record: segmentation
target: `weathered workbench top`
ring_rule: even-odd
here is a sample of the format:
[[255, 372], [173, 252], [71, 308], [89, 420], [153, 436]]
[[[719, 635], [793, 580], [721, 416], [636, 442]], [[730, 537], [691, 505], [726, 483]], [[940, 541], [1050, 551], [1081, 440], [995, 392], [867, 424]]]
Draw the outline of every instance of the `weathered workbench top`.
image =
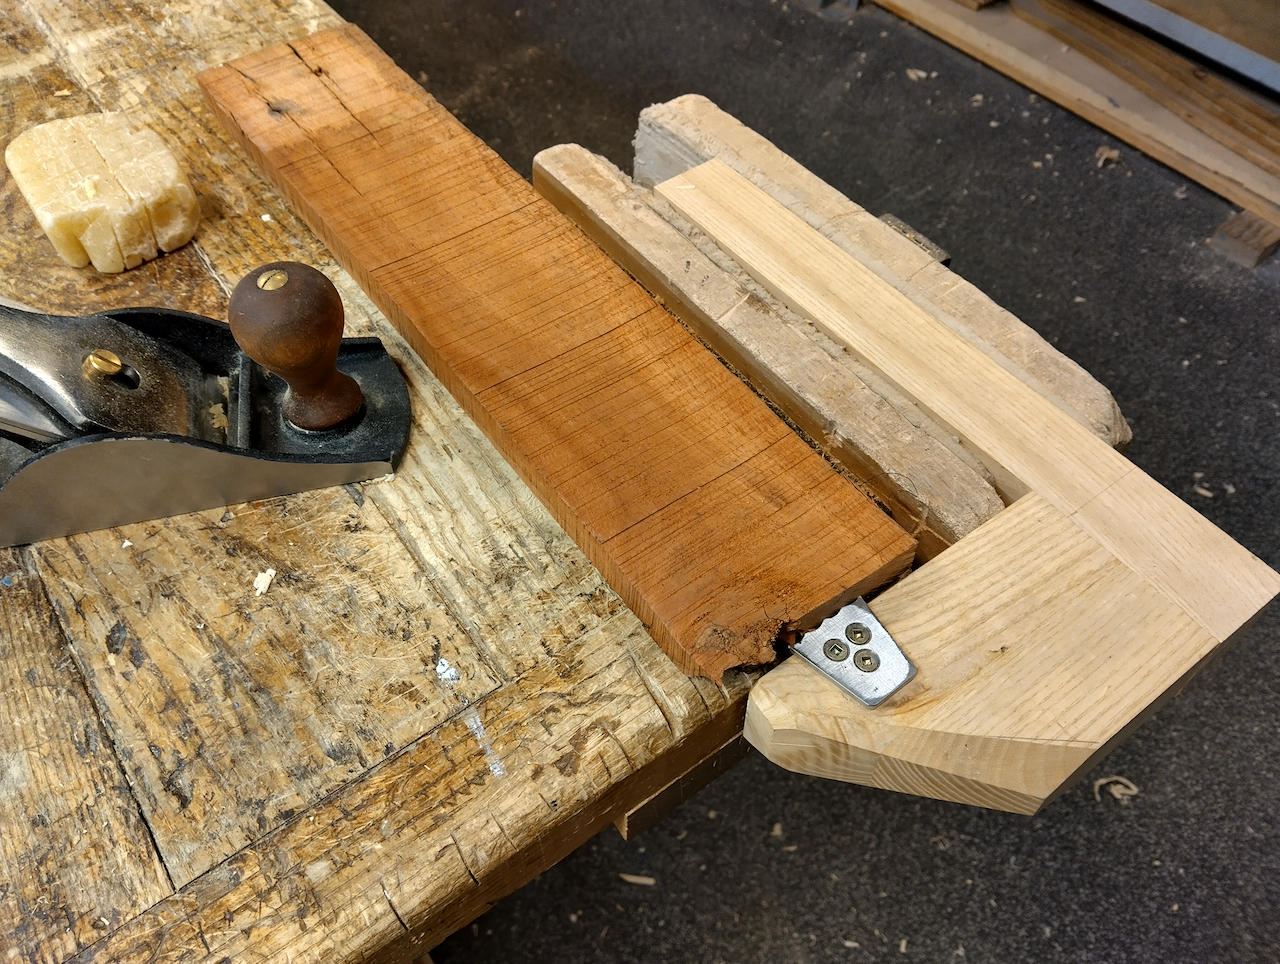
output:
[[[53, 313], [73, 314], [126, 305], [162, 305], [224, 318], [229, 288], [257, 263], [287, 258], [317, 265], [337, 283], [348, 308], [347, 335], [379, 334], [410, 379], [415, 418], [409, 450], [395, 480], [322, 491], [67, 538], [0, 553], [0, 961], [267, 961], [410, 960], [741, 733], [746, 677], [730, 672], [723, 688], [679, 673], [525, 486], [219, 127], [196, 89], [195, 74], [206, 67], [341, 22], [318, 1], [7, 0], [0, 6], [0, 147], [36, 122], [95, 111], [122, 110], [156, 130], [187, 162], [204, 216], [193, 244], [120, 276], [62, 265], [7, 175], [0, 186], [0, 296]], [[278, 573], [267, 594], [255, 595], [254, 578], [269, 567]]]

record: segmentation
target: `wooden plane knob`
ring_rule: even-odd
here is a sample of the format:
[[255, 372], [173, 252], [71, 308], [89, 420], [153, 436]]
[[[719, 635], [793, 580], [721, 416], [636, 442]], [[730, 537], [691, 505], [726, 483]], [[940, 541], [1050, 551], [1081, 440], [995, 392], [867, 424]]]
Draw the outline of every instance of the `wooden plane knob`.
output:
[[361, 389], [351, 377], [339, 371], [336, 364], [343, 334], [344, 312], [341, 298], [334, 286], [319, 270], [297, 262], [276, 262], [254, 269], [237, 284], [230, 299], [228, 318], [232, 332], [241, 349], [256, 362], [285, 380], [289, 387], [284, 404], [284, 415], [294, 426], [307, 430], [327, 430], [348, 421], [360, 411], [363, 401]]

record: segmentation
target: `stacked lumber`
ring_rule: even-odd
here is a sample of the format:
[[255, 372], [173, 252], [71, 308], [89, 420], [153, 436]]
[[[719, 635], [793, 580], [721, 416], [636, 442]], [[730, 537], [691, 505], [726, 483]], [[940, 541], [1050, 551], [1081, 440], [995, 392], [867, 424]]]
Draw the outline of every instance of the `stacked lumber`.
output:
[[[1062, 359], [1035, 349], [1023, 327], [998, 314], [962, 314], [978, 297], [922, 250], [703, 102], [693, 102], [729, 149], [704, 161], [705, 133], [672, 142], [682, 157], [648, 202], [618, 173], [574, 151], [543, 156], [540, 185], [595, 178], [596, 211], [583, 221], [620, 251], [705, 328], [727, 317], [725, 338], [745, 347], [765, 327], [805, 323], [906, 399], [980, 463], [1007, 509], [999, 509], [872, 601], [874, 612], [921, 669], [914, 682], [872, 711], [809, 668], [789, 659], [755, 684], [747, 707], [746, 737], [769, 757], [792, 769], [1020, 812], [1034, 812], [1184, 682], [1278, 592], [1280, 577], [1124, 459], [1112, 445], [1126, 440], [1113, 401]], [[908, 563], [914, 544], [587, 239], [472, 137], [353, 27], [263, 52], [201, 76], [205, 92], [220, 116], [682, 666], [706, 674], [771, 652], [773, 637], [890, 578]], [[647, 225], [644, 245], [622, 240], [627, 217]], [[668, 214], [679, 241], [643, 211]], [[755, 322], [738, 325], [737, 306], [749, 305]]]
[[[534, 161], [534, 184], [777, 406], [921, 534], [920, 567], [871, 601], [871, 608], [920, 669], [915, 681], [875, 710], [860, 705], [803, 661], [790, 659], [755, 683], [748, 705], [746, 739], [788, 769], [1028, 814], [1042, 807], [1184, 683], [1280, 589], [1280, 577], [1117, 454], [1129, 435], [1107, 390], [921, 249], [704, 98], [688, 96], [643, 111], [636, 139], [636, 180], [575, 144], [546, 149]], [[962, 475], [976, 458], [983, 473]]]
[[1280, 226], [1280, 159], [1270, 145], [1276, 135], [1266, 118], [1280, 111], [1276, 100], [1260, 96], [1074, 0], [1020, 0], [973, 10], [951, 0], [875, 0], [880, 5], [1059, 104], [1275, 226]]
[[664, 217], [671, 209], [604, 159], [572, 144], [543, 150], [534, 160], [534, 185], [689, 326], [695, 334], [844, 468], [919, 540], [918, 559], [931, 558], [1004, 508], [984, 469], [910, 401], [887, 386], [870, 387], [875, 377], [830, 341], [735, 271], [729, 270]]
[[1030, 814], [1044, 805], [1182, 685], [1280, 591], [1280, 576], [1140, 470], [1063, 410], [726, 164], [716, 158], [659, 184], [655, 192], [711, 238], [773, 295], [838, 341], [957, 435], [983, 461], [1012, 505], [955, 545], [889, 588], [870, 604], [875, 614], [920, 669], [916, 679], [874, 710], [855, 703], [834, 684], [794, 657], [756, 683], [747, 708], [746, 736], [764, 755], [790, 768], [876, 786]]
[[909, 398], [771, 295], [715, 244], [646, 187], [715, 156], [751, 178], [887, 282], [902, 291], [1034, 389], [1070, 413], [1107, 443], [1122, 448], [1131, 438], [1128, 427], [1108, 390], [1010, 313], [942, 265], [922, 247], [873, 216], [704, 97], [689, 95], [643, 110], [636, 139], [636, 182], [605, 160], [573, 144], [544, 150], [534, 160], [534, 186], [569, 216], [775, 406], [881, 502], [919, 541], [918, 561], [928, 560], [1004, 508], [991, 476], [971, 452]]
[[1076, 0], [1013, 0], [1012, 6], [1017, 15], [1049, 33], [1107, 69], [1202, 132], [1271, 175], [1280, 176], [1280, 105], [1176, 52], [1148, 36]]

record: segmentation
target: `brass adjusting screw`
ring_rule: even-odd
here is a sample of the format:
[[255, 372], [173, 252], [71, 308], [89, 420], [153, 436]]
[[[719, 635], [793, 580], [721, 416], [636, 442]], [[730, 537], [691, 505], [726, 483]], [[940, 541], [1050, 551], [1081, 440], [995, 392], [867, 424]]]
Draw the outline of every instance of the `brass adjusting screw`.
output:
[[95, 349], [86, 357], [82, 367], [83, 372], [86, 377], [97, 375], [110, 377], [119, 374], [123, 368], [123, 364], [117, 354], [105, 349]]

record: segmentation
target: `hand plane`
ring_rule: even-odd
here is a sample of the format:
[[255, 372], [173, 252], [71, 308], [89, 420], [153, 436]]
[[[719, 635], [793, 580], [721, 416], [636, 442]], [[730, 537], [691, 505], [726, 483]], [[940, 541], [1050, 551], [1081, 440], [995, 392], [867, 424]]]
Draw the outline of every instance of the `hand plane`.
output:
[[344, 312], [339, 294], [319, 270], [283, 261], [252, 270], [232, 292], [228, 323], [172, 309], [128, 308], [75, 317], [44, 315], [0, 303], [0, 547], [388, 475], [398, 466], [409, 432], [410, 408], [405, 378], [377, 338], [342, 338]]

